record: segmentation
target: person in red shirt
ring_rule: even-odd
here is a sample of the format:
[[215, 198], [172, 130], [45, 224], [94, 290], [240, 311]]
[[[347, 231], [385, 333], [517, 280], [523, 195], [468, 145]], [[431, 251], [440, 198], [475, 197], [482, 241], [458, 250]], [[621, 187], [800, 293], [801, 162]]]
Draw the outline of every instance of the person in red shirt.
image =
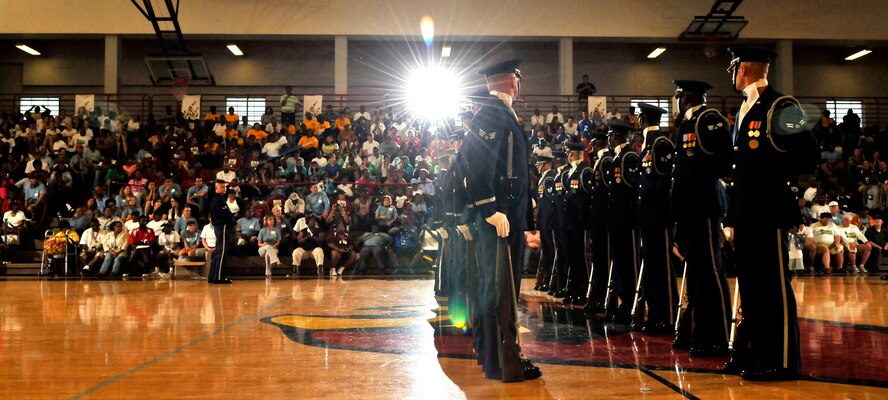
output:
[[129, 239], [131, 249], [129, 263], [133, 274], [141, 272], [144, 279], [150, 276], [147, 273], [147, 268], [151, 263], [151, 256], [156, 245], [156, 236], [154, 230], [147, 227], [148, 219], [148, 215], [142, 215], [139, 220], [139, 227], [131, 232]]

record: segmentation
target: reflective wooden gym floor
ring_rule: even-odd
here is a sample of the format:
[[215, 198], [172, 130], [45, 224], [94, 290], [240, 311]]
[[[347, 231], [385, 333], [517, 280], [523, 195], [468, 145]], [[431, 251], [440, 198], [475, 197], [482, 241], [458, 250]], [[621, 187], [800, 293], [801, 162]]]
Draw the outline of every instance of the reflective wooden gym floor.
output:
[[691, 359], [686, 352], [671, 351], [668, 338], [629, 334], [624, 327], [585, 319], [580, 309], [566, 308], [531, 290], [522, 290], [521, 315], [525, 353], [545, 372], [542, 379], [506, 385], [484, 379], [470, 352], [469, 338], [451, 325], [445, 308], [437, 308], [431, 280], [358, 279], [240, 280], [231, 285], [209, 286], [203, 281], [0, 280], [0, 399], [156, 399], [321, 399], [446, 399], [455, 398], [578, 399], [633, 398], [658, 399], [888, 399], [888, 310], [886, 306], [888, 283], [875, 277], [850, 276], [846, 277], [803, 277], [793, 281], [800, 307], [804, 380], [779, 383], [753, 383], [717, 371], [724, 359]]

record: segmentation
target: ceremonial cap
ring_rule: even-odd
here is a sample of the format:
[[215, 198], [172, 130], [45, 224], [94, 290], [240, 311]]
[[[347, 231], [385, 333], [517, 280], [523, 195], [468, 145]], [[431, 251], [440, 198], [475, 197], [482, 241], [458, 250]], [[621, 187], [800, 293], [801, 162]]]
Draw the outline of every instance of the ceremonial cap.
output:
[[701, 81], [691, 80], [673, 80], [673, 83], [680, 89], [684, 91], [688, 91], [700, 93], [704, 93], [709, 90], [713, 88], [709, 83]]
[[520, 71], [517, 69], [522, 60], [518, 58], [515, 58], [506, 60], [484, 64], [478, 71], [478, 74], [486, 76], [491, 76], [506, 73], [513, 73], [520, 78], [521, 76]]
[[613, 133], [625, 135], [629, 133], [632, 129], [632, 127], [624, 122], [620, 121], [616, 121], [608, 124], [609, 129], [608, 133]]
[[772, 63], [777, 56], [776, 52], [767, 48], [755, 46], [739, 46], [727, 49], [732, 54], [731, 67], [741, 62], [751, 62]]
[[648, 103], [639, 103], [638, 105], [640, 109], [640, 116], [642, 120], [649, 121], [659, 121], [661, 117], [666, 111], [666, 110]]
[[585, 145], [582, 145], [584, 144], [578, 142], [568, 141], [569, 142], [564, 142], [564, 146], [567, 150], [574, 151], [581, 151], [585, 150]]

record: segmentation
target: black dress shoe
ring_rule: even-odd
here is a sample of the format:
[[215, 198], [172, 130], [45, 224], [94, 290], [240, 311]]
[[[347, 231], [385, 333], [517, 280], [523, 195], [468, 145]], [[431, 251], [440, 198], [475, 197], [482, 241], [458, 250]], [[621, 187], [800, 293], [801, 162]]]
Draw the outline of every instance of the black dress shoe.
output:
[[743, 370], [740, 375], [743, 379], [753, 381], [786, 381], [797, 380], [799, 377], [799, 373], [790, 369], [758, 366], [759, 367], [751, 367]]
[[538, 291], [544, 292], [548, 292], [550, 288], [549, 287], [547, 284], [542, 284], [541, 286], [540, 284]]
[[[521, 361], [523, 380], [529, 380], [536, 379], [542, 376], [541, 370], [533, 364], [530, 360], [526, 359], [522, 359]], [[500, 371], [485, 373], [485, 378], [499, 380], [503, 380], [501, 369]], [[521, 382], [519, 381], [503, 381], [504, 383], [517, 382]]]
[[723, 373], [733, 375], [740, 375], [746, 366], [745, 362], [738, 360], [732, 359], [726, 363], [723, 368]]
[[683, 337], [677, 337], [672, 343], [672, 347], [673, 349], [682, 350], [687, 350], [691, 348], [691, 345], [690, 340]]
[[556, 291], [552, 296], [558, 298], [563, 298], [567, 296], [568, 294], [569, 293], [565, 290], [558, 290], [560, 291]]
[[880, 277], [880, 280], [888, 280], [888, 275], [884, 275]]
[[726, 344], [720, 344], [716, 345], [696, 345], [692, 346], [689, 352], [692, 357], [724, 357], [730, 354]]
[[655, 322], [657, 323], [647, 322], [642, 329], [642, 332], [649, 335], [664, 335], [669, 334], [673, 332], [673, 328], [671, 324], [662, 322]]
[[566, 305], [572, 304], [574, 297], [569, 295], [565, 296], [561, 299], [562, 304], [568, 304]]
[[585, 311], [589, 313], [597, 313], [604, 312], [605, 310], [603, 306], [599, 303], [590, 303], [586, 302], [588, 303], [584, 306], [584, 311]]
[[581, 306], [586, 304], [588, 302], [587, 301], [586, 297], [582, 296], [575, 296], [572, 301], [571, 304]]

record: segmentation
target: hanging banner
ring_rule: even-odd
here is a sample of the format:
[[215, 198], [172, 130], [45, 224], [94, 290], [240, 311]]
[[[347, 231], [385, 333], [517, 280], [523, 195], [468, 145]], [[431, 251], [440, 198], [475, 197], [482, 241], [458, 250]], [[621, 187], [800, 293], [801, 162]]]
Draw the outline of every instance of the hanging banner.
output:
[[95, 105], [95, 95], [75, 95], [75, 113], [83, 107], [85, 108], [88, 113], [94, 111]]
[[322, 106], [322, 102], [323, 96], [319, 95], [306, 95], [303, 102], [305, 111], [306, 113], [310, 113], [313, 115], [320, 115], [323, 111]]
[[201, 116], [200, 115], [200, 109], [201, 95], [184, 95], [182, 99], [182, 108], [181, 108], [183, 115], [186, 120], [199, 120]]
[[607, 114], [606, 96], [589, 96], [588, 99], [588, 109], [587, 111], [590, 118], [594, 115], [596, 110], [602, 118]]

